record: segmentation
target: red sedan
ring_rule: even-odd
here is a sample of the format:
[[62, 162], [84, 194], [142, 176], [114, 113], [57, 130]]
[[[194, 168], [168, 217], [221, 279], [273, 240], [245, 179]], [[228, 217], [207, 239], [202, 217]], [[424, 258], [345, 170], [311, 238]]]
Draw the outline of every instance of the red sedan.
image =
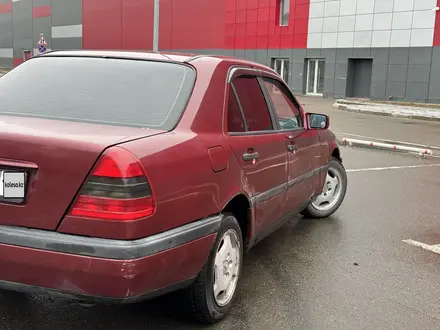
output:
[[299, 213], [312, 218], [327, 218], [340, 207], [346, 193], [347, 179], [335, 137], [328, 129], [329, 121], [326, 115], [306, 114], [287, 86], [273, 70], [259, 64], [227, 57], [105, 51], [56, 51], [30, 59], [0, 79], [0, 288], [31, 293], [52, 293], [89, 301], [127, 303], [149, 298], [179, 289], [185, 289], [193, 313], [199, 322], [214, 323], [222, 319], [231, 307], [242, 270], [243, 256], [251, 247]]

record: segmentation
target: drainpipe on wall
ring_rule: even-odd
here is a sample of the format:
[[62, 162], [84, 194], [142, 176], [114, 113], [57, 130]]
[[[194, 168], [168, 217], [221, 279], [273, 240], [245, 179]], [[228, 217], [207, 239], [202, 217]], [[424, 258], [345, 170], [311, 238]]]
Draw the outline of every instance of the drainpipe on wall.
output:
[[159, 50], [159, 0], [154, 0], [154, 14], [153, 33], [153, 50], [154, 52], [158, 52]]

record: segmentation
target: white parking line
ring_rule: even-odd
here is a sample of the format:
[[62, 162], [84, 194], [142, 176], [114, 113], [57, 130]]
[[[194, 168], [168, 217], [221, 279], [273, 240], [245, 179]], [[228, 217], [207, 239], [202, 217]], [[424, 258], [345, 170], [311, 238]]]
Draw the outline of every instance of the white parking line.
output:
[[378, 171], [391, 170], [408, 169], [423, 168], [436, 167], [440, 167], [440, 164], [425, 164], [423, 165], [415, 165], [397, 166], [379, 167], [371, 168], [351, 169], [347, 169], [346, 171], [347, 173], [360, 172]]
[[427, 250], [435, 253], [440, 254], [440, 244], [434, 245], [430, 245], [420, 242], [410, 239], [406, 239], [408, 240], [403, 240], [402, 242]]

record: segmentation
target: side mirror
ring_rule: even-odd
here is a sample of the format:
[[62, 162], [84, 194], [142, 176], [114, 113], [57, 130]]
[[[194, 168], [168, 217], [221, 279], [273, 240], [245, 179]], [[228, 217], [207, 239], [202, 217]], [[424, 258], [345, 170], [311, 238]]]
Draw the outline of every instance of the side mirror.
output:
[[328, 116], [324, 114], [308, 113], [307, 115], [310, 129], [328, 129], [329, 125], [329, 118]]

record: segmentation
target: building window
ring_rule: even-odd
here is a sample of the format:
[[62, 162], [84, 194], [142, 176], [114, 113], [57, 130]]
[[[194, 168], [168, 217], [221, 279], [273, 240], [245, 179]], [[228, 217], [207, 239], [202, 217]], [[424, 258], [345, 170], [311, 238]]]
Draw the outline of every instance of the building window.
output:
[[276, 59], [272, 59], [272, 67], [281, 77], [286, 83], [287, 84], [289, 84], [289, 68], [290, 66], [289, 59], [280, 59], [274, 58]]
[[324, 81], [325, 61], [321, 59], [309, 59], [307, 62], [307, 74], [306, 93], [312, 95], [323, 95], [324, 91]]
[[287, 26], [289, 21], [290, 2], [290, 0], [280, 0], [280, 16], [279, 25], [282, 26]]

